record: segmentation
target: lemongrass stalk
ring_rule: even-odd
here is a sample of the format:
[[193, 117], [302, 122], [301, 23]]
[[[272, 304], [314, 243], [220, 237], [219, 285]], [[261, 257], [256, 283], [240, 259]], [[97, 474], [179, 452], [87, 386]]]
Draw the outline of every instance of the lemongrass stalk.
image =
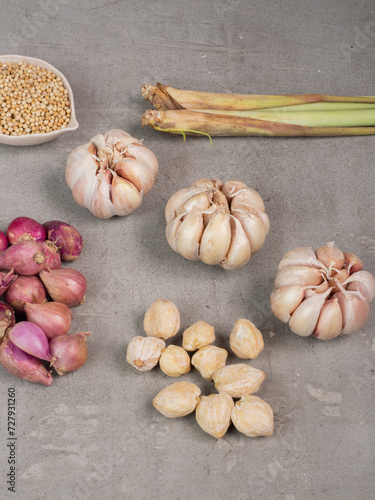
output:
[[271, 111], [265, 110], [259, 111], [255, 110], [239, 111], [215, 110], [196, 110], [196, 112], [235, 116], [275, 122], [313, 127], [347, 127], [370, 126], [375, 126], [375, 109], [372, 109], [327, 111], [293, 111], [296, 106], [287, 107], [282, 111], [277, 111], [278, 107]]
[[159, 83], [155, 86], [146, 84], [142, 86], [141, 92], [143, 97], [147, 100], [157, 109], [205, 109], [244, 110], [265, 108], [319, 102], [337, 102], [370, 103], [375, 104], [375, 96], [363, 97], [343, 97], [320, 94], [290, 95], [264, 95], [242, 94], [229, 94], [194, 91], [177, 89], [169, 86], [164, 86]]
[[157, 130], [167, 132], [172, 134], [189, 135], [230, 136], [278, 136], [282, 137], [303, 136], [335, 136], [358, 135], [370, 135], [375, 134], [375, 127], [312, 127], [268, 121], [238, 116], [229, 115], [187, 110], [147, 110], [142, 117], [142, 126], [149, 126]]
[[181, 90], [159, 84], [155, 86], [145, 84], [142, 87], [141, 92], [144, 99], [149, 101], [156, 109], [164, 110], [181, 109], [207, 109], [243, 110], [292, 105], [320, 101], [319, 96], [315, 94], [307, 95], [293, 95], [289, 96], [277, 95], [226, 94]]

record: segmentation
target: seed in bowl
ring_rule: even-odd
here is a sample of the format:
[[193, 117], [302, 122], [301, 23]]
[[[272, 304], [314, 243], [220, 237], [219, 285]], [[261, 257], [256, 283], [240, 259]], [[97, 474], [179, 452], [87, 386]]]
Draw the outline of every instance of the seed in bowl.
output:
[[68, 90], [64, 86], [62, 80], [50, 70], [22, 62], [14, 62], [10, 63], [0, 63], [0, 134], [16, 136], [52, 132], [66, 127], [70, 121], [71, 115], [69, 96]]

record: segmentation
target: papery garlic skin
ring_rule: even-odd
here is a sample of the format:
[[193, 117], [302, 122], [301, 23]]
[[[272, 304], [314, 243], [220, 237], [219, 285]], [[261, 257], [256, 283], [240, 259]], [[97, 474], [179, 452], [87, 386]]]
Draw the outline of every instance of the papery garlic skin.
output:
[[91, 138], [89, 142], [77, 147], [68, 157], [66, 169], [66, 181], [72, 192], [75, 201], [81, 206], [86, 208], [98, 218], [106, 219], [116, 215], [121, 216], [128, 215], [140, 206], [143, 198], [153, 187], [158, 170], [158, 162], [154, 154], [137, 139], [122, 130], [114, 129], [104, 134], [98, 134]]
[[369, 304], [375, 297], [375, 277], [367, 271], [363, 271], [363, 265], [360, 259], [351, 253], [343, 252], [331, 242], [314, 250], [309, 247], [300, 247], [290, 251], [282, 258], [275, 281], [275, 287], [271, 294], [271, 308], [276, 317], [285, 323], [289, 323], [290, 330], [301, 336], [308, 336], [312, 335], [321, 340], [330, 340], [338, 336], [353, 333], [363, 326], [369, 315]]
[[219, 265], [227, 270], [238, 269], [247, 263], [251, 255], [262, 248], [269, 230], [269, 219], [266, 213], [262, 198], [256, 191], [248, 187], [242, 182], [234, 180], [229, 181], [224, 184], [219, 180], [200, 179], [187, 188], [178, 190], [169, 200], [165, 209], [165, 216], [167, 224], [166, 235], [168, 242], [173, 250], [189, 260], [200, 260], [209, 265]]

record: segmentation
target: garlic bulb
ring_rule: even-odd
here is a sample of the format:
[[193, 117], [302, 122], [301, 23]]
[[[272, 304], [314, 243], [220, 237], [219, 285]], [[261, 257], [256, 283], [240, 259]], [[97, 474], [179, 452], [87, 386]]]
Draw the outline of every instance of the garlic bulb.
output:
[[75, 201], [81, 206], [86, 208], [99, 218], [106, 219], [116, 215], [123, 216], [127, 215], [139, 207], [143, 198], [153, 187], [158, 170], [158, 162], [154, 154], [138, 140], [122, 130], [115, 129], [103, 134], [98, 134], [91, 138], [89, 142], [77, 147], [68, 157], [66, 169], [66, 181], [72, 191]]
[[224, 269], [231, 270], [239, 268], [246, 264], [252, 254], [260, 250], [264, 243], [269, 230], [269, 219], [265, 212], [264, 204], [260, 195], [254, 190], [246, 186], [243, 182], [232, 180], [224, 184], [219, 180], [200, 179], [187, 188], [179, 190], [171, 197], [166, 206], [165, 215], [167, 224], [166, 231], [166, 237], [172, 249], [189, 260], [200, 260], [209, 265], [221, 265]]
[[333, 242], [318, 248], [314, 251], [309, 247], [300, 247], [289, 252], [284, 256], [279, 265], [279, 270], [275, 280], [275, 287], [271, 295], [271, 308], [276, 317], [285, 323], [289, 322], [289, 326], [293, 332], [301, 336], [308, 336], [312, 334], [318, 339], [327, 340], [333, 339], [341, 334], [350, 334], [362, 327], [369, 315], [369, 304], [375, 297], [375, 277], [367, 271], [363, 271], [363, 265], [360, 259], [351, 253], [344, 253], [333, 245]]

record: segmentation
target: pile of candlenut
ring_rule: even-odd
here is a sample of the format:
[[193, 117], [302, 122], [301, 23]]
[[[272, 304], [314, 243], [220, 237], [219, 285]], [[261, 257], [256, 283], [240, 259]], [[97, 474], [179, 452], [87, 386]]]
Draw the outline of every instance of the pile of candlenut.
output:
[[[165, 341], [177, 334], [180, 328], [180, 315], [175, 303], [158, 298], [147, 311], [144, 318], [144, 329], [147, 336], [135, 336], [127, 346], [127, 361], [139, 371], [149, 371], [158, 364], [165, 374], [172, 377], [178, 377], [189, 372], [192, 364], [207, 381], [213, 381], [218, 393], [207, 396], [201, 396], [201, 390], [196, 384], [184, 381], [171, 384], [160, 391], [153, 400], [154, 407], [165, 416], [171, 418], [183, 417], [195, 411], [197, 422], [204, 431], [216, 438], [222, 438], [232, 422], [241, 433], [251, 437], [272, 435], [273, 431], [273, 411], [266, 402], [252, 394], [256, 392], [265, 378], [265, 373], [244, 363], [226, 365], [228, 352], [224, 349], [211, 344], [215, 341], [214, 327], [203, 321], [196, 322], [183, 332], [182, 346], [170, 344], [167, 348]], [[262, 333], [247, 319], [237, 319], [229, 339], [230, 346], [235, 355], [243, 359], [255, 359], [264, 347]], [[189, 352], [195, 352], [190, 359]], [[236, 403], [232, 399], [239, 399]]]

